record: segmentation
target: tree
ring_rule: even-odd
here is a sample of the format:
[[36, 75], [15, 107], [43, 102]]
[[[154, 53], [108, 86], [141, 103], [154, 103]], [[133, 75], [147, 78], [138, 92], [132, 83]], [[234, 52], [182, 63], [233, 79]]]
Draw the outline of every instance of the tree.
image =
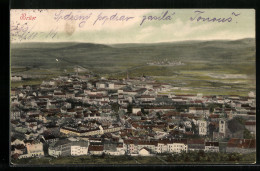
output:
[[116, 113], [118, 113], [120, 105], [117, 103], [113, 103], [111, 106], [112, 110]]
[[213, 104], [209, 104], [208, 106], [210, 109], [211, 114], [213, 112], [215, 108], [221, 108], [223, 106], [221, 104], [211, 103]]
[[194, 132], [195, 136], [196, 135], [199, 133], [198, 130], [197, 126], [195, 125], [193, 121], [191, 123], [192, 126], [191, 131]]
[[245, 119], [244, 119], [241, 117], [235, 117], [234, 119], [240, 123], [240, 124], [244, 125], [245, 123]]
[[105, 158], [106, 154], [103, 152], [101, 156], [101, 158]]
[[143, 109], [145, 108], [141, 108], [141, 112], [146, 115], [150, 112], [147, 112]]
[[229, 161], [239, 161], [241, 157], [240, 156], [238, 153], [231, 153], [229, 156]]
[[159, 112], [156, 113], [156, 114], [159, 120], [161, 120], [161, 116]]
[[245, 128], [244, 124], [240, 122], [244, 122], [243, 121], [237, 118], [235, 118], [233, 119], [228, 121], [228, 129], [233, 133], [240, 131], [244, 132], [243, 131]]
[[209, 126], [209, 135], [212, 136], [213, 136], [213, 132], [218, 130], [216, 129], [215, 125], [211, 124], [209, 124], [208, 128]]
[[181, 112], [185, 111], [186, 107], [187, 106], [181, 105], [176, 105], [176, 110], [177, 112]]
[[249, 139], [253, 138], [249, 130], [245, 128], [244, 131], [244, 139]]
[[128, 104], [127, 109], [127, 113], [132, 113], [133, 104], [132, 106], [132, 104]]

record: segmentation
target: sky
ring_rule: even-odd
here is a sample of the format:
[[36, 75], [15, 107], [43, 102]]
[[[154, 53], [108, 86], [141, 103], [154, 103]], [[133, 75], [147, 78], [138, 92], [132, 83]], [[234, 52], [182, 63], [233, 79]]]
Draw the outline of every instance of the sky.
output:
[[[123, 9], [91, 10], [84, 9], [80, 10], [10, 10], [10, 35], [12, 43], [31, 42], [83, 42], [109, 44], [126, 43], [147, 43], [170, 42], [190, 40], [232, 40], [255, 37], [255, 11], [252, 9]], [[228, 19], [224, 22], [212, 21], [204, 21], [198, 18], [220, 19], [222, 21]], [[116, 21], [116, 16], [118, 20]]]

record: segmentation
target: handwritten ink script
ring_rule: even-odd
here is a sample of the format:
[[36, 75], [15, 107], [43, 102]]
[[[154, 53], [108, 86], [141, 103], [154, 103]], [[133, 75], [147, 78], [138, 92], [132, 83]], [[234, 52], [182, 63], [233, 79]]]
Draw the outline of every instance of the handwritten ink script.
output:
[[[233, 20], [232, 16], [230, 16], [227, 18], [221, 18], [215, 17], [209, 18], [211, 17], [205, 17], [203, 14], [206, 12], [204, 11], [195, 11], [194, 14], [196, 14], [192, 17], [190, 17], [191, 22], [192, 21], [194, 21], [201, 22], [199, 21], [206, 22], [217, 22], [221, 23], [222, 21], [222, 23], [227, 22], [232, 22], [232, 18]], [[230, 14], [234, 16], [238, 16], [241, 14], [235, 14], [237, 13], [233, 12]]]
[[163, 21], [172, 20], [172, 18], [175, 13], [176, 12], [173, 12], [170, 14], [169, 15], [167, 10], [166, 12], [164, 12], [159, 16], [152, 16], [154, 15], [147, 16], [143, 16], [143, 18], [140, 24], [140, 26], [146, 21], [158, 21], [165, 20]]
[[108, 21], [128, 21], [135, 18], [136, 17], [127, 16], [123, 16], [125, 15], [120, 16], [116, 13], [110, 16], [102, 15], [104, 14], [100, 13], [97, 18], [93, 24], [94, 25], [99, 21], [103, 22], [101, 23], [104, 24]]
[[[49, 22], [56, 26], [50, 25], [49, 30], [40, 32], [35, 29], [35, 27], [39, 21], [39, 17], [44, 17], [44, 14], [37, 12], [33, 10], [32, 13], [21, 12], [17, 17], [16, 22], [11, 22], [10, 30], [11, 40], [30, 40], [41, 37], [42, 38], [49, 38], [51, 39], [58, 38], [61, 30], [64, 29], [64, 24], [59, 24], [65, 21], [68, 28], [73, 27], [73, 32], [67, 35], [72, 35], [77, 28], [82, 29], [86, 29], [97, 26], [100, 27], [110, 24], [112, 25], [117, 23], [124, 24], [131, 22], [135, 23], [139, 27], [145, 27], [150, 24], [159, 23], [170, 23], [175, 21], [180, 15], [174, 10], [165, 10], [162, 12], [158, 12], [150, 13], [145, 15], [141, 14], [138, 16], [131, 13], [124, 13], [120, 11], [115, 10], [115, 12], [106, 13], [106, 11], [85, 11], [81, 10], [77, 11], [63, 10], [58, 10], [53, 13], [49, 17], [54, 20]], [[242, 13], [231, 11], [227, 16], [223, 17], [208, 15], [207, 10], [195, 10], [190, 12], [189, 11], [190, 15], [186, 15], [186, 22], [197, 23], [213, 23], [226, 24], [234, 22], [237, 23], [236, 18], [240, 17]], [[45, 24], [48, 25], [48, 23]]]
[[[72, 12], [68, 13], [64, 13], [63, 10], [62, 10], [57, 13], [55, 13], [54, 20], [58, 22], [59, 20], [63, 20], [67, 21], [69, 20], [79, 21], [81, 22], [77, 25], [80, 27], [83, 27], [87, 21], [88, 20], [93, 16], [92, 13], [87, 14], [73, 15]], [[101, 21], [102, 25], [109, 21], [128, 21], [133, 19], [136, 17], [121, 15], [117, 13], [114, 14], [109, 16], [101, 12], [97, 16], [93, 17], [95, 18], [93, 24], [91, 25], [94, 25]]]
[[57, 22], [61, 20], [70, 21], [68, 20], [73, 21], [73, 20], [76, 21], [80, 21], [79, 26], [79, 27], [83, 27], [86, 22], [92, 15], [92, 13], [86, 14], [77, 15], [73, 15], [72, 12], [66, 13], [64, 15], [64, 11], [62, 10], [58, 11], [60, 12], [55, 13], [54, 18], [55, 21]]
[[19, 23], [15, 24], [11, 23], [10, 28], [10, 34], [11, 40], [16, 40], [20, 41], [25, 40], [32, 40], [36, 38], [36, 37], [49, 38], [55, 38], [58, 32], [57, 33], [57, 28], [53, 29], [49, 29], [51, 30], [47, 32], [39, 32], [33, 31], [35, 25], [31, 26], [28, 25], [28, 23], [23, 24]]

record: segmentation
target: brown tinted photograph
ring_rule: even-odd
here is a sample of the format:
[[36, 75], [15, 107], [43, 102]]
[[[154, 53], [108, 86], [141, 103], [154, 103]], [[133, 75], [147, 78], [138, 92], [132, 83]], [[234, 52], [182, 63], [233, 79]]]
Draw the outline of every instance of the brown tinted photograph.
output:
[[12, 166], [33, 165], [51, 166], [60, 165], [139, 165], [213, 164], [256, 164], [256, 80], [255, 11], [251, 9], [82, 9], [78, 10], [70, 9], [11, 9], [10, 14], [10, 151], [10, 162]]

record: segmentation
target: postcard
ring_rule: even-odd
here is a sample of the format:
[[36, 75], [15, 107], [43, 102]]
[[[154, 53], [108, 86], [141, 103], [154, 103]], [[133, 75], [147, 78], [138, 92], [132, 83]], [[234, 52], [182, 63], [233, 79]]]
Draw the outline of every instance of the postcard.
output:
[[10, 162], [12, 166], [31, 165], [44, 165], [48, 166], [63, 165], [168, 165], [183, 164], [256, 164], [256, 81], [255, 10], [251, 9], [76, 9], [11, 9], [10, 14], [10, 154]]

